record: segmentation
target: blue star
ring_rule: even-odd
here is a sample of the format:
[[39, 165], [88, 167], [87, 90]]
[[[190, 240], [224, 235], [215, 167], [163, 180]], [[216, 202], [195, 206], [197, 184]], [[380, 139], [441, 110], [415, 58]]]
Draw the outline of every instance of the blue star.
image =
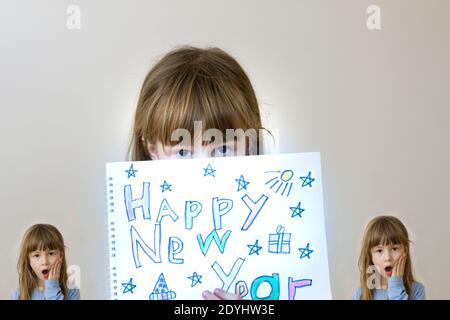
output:
[[216, 170], [212, 168], [212, 167], [209, 163], [208, 166], [205, 168], [203, 168], [205, 172], [204, 171], [204, 176], [210, 175], [214, 177], [215, 177], [214, 173]]
[[309, 171], [308, 175], [305, 177], [301, 177], [299, 178], [303, 181], [302, 183], [302, 187], [308, 186], [308, 184], [311, 188], [312, 187], [311, 183], [316, 179], [312, 178], [311, 177], [311, 171]]
[[192, 276], [188, 277], [187, 278], [191, 280], [192, 280], [191, 287], [193, 287], [197, 284], [202, 282], [199, 280], [203, 277], [202, 276], [197, 274], [197, 272], [194, 272]]
[[300, 252], [300, 259], [307, 257], [308, 257], [309, 260], [310, 258], [310, 254], [315, 250], [310, 250], [309, 247], [309, 243], [306, 244], [308, 245], [304, 248], [300, 248], [298, 249]]
[[138, 170], [134, 170], [133, 165], [132, 163], [129, 169], [130, 170], [126, 170], [124, 171], [128, 173], [128, 178], [132, 177], [136, 177], [135, 174], [137, 171], [138, 173]]
[[305, 211], [305, 209], [301, 208], [301, 203], [300, 201], [296, 207], [290, 207], [290, 210], [292, 210], [292, 215], [291, 217], [299, 216], [301, 219], [301, 213]]
[[159, 186], [162, 188], [162, 192], [167, 191], [165, 190], [172, 191], [171, 188], [172, 185], [168, 184], [166, 180], [163, 181], [165, 182], [161, 185]]
[[258, 255], [259, 255], [259, 250], [263, 249], [262, 248], [262, 247], [258, 245], [258, 241], [260, 240], [256, 240], [256, 242], [252, 245], [247, 245], [250, 249], [249, 255], [251, 255], [255, 253]]
[[131, 277], [128, 283], [122, 283], [122, 285], [124, 288], [123, 292], [124, 294], [128, 292], [134, 293], [133, 290], [133, 289], [137, 286], [132, 283], [132, 281], [133, 280]]
[[238, 182], [238, 190], [236, 191], [239, 191], [243, 189], [247, 190], [247, 186], [250, 182], [245, 181], [244, 177], [243, 176], [242, 174], [239, 179], [235, 179], [236, 182]]

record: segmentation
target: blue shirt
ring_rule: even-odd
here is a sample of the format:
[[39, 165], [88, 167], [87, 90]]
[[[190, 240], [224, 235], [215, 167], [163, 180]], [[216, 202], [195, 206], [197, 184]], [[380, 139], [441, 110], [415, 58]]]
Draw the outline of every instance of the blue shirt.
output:
[[[387, 289], [372, 289], [373, 300], [425, 300], [425, 290], [423, 285], [417, 282], [413, 282], [411, 295], [410, 298], [406, 292], [402, 277], [389, 277]], [[359, 287], [353, 294], [353, 300], [360, 300], [361, 296], [361, 290]]]
[[[44, 290], [40, 290], [37, 288], [33, 288], [31, 296], [31, 300], [64, 300], [64, 297], [62, 293], [59, 285], [59, 281], [55, 279], [49, 279], [44, 281]], [[80, 300], [80, 289], [68, 289], [66, 300]], [[19, 288], [13, 294], [11, 298], [18, 301], [20, 294]]]

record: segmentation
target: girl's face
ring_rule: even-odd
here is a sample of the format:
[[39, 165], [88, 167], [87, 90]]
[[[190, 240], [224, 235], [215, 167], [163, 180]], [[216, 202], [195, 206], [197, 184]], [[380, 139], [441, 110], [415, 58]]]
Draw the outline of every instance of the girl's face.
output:
[[47, 279], [48, 279], [50, 270], [56, 262], [62, 258], [60, 250], [35, 250], [29, 254], [29, 259], [31, 267], [34, 272], [37, 276], [41, 283]]
[[389, 245], [380, 245], [376, 246], [371, 249], [371, 253], [372, 261], [382, 276], [387, 277], [391, 277], [395, 263], [406, 253], [405, 246], [401, 244], [391, 244]]
[[147, 150], [153, 160], [181, 159], [200, 158], [216, 157], [239, 156], [245, 156], [246, 154], [245, 150], [241, 150], [244, 148], [237, 148], [236, 142], [218, 143], [213, 143], [195, 148], [191, 145], [164, 146], [159, 142], [155, 144], [147, 143]]

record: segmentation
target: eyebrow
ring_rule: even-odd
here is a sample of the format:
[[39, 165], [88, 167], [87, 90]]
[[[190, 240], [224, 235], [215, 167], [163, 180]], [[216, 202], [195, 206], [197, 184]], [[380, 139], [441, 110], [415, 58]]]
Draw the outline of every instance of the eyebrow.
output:
[[32, 254], [41, 253], [46, 251], [49, 252], [56, 251], [59, 249], [45, 249], [41, 250], [38, 250], [32, 251], [28, 254]]

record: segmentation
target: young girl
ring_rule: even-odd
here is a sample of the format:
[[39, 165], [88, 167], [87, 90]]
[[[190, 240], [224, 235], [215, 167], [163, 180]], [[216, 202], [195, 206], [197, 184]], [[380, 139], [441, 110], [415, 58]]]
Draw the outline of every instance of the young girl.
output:
[[[193, 47], [182, 47], [168, 53], [150, 70], [143, 83], [135, 114], [133, 132], [129, 150], [132, 160], [148, 160], [256, 154], [261, 153], [261, 142], [257, 143], [258, 132], [262, 129], [259, 106], [253, 88], [247, 75], [235, 59], [219, 48], [202, 49]], [[239, 149], [235, 140], [242, 141], [242, 138], [248, 138], [254, 145]], [[209, 139], [203, 130], [221, 133], [222, 138]], [[180, 140], [177, 133], [181, 128], [193, 138]], [[224, 139], [230, 129], [241, 129], [240, 133], [236, 131], [233, 139]]]
[[67, 289], [67, 268], [65, 256], [65, 247], [63, 238], [61, 234], [54, 226], [47, 224], [35, 224], [27, 230], [22, 240], [19, 259], [17, 266], [19, 277], [19, 288], [12, 296], [13, 299], [28, 300], [76, 300], [80, 299], [80, 293], [78, 289]]
[[[261, 154], [261, 141], [257, 141], [262, 128], [259, 108], [254, 90], [247, 75], [237, 61], [223, 50], [216, 48], [203, 49], [192, 47], [182, 47], [168, 53], [150, 70], [143, 83], [135, 114], [133, 133], [129, 148], [132, 161], [147, 160], [172, 159]], [[235, 299], [239, 296], [217, 289], [213, 292], [205, 291], [203, 297], [207, 299]], [[244, 147], [237, 143], [244, 141]], [[184, 139], [178, 140], [184, 133]], [[229, 140], [230, 129], [232, 134]]]
[[409, 245], [410, 241], [406, 227], [403, 224], [398, 218], [391, 216], [379, 216], [370, 221], [365, 231], [359, 260], [360, 278], [360, 287], [353, 293], [353, 299], [358, 300], [418, 300], [425, 299], [425, 291], [423, 285], [415, 281], [413, 276]]

